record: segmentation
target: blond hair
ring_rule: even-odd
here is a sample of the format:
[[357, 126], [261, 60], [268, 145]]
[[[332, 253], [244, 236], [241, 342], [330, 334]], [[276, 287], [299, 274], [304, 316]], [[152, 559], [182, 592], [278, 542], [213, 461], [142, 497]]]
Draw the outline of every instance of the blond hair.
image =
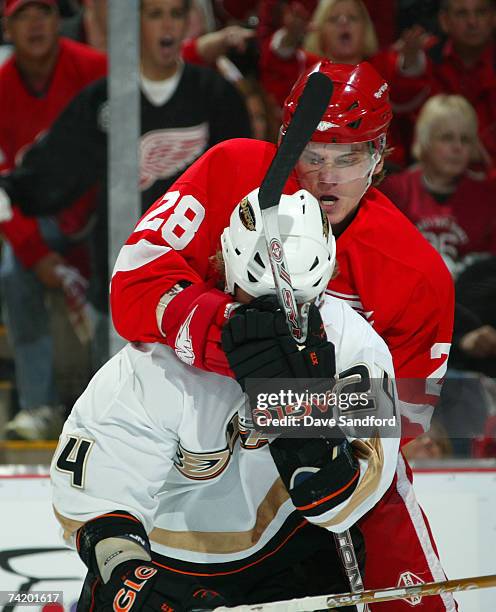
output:
[[454, 120], [458, 124], [466, 127], [473, 141], [474, 155], [478, 144], [478, 122], [477, 115], [473, 107], [464, 97], [457, 95], [440, 94], [429, 98], [422, 108], [416, 123], [414, 141], [412, 148], [412, 153], [415, 158], [420, 160], [423, 154], [430, 146], [434, 133], [441, 123], [447, 120]]
[[[307, 51], [321, 56], [325, 55], [321, 42], [321, 33], [322, 27], [327, 19], [330, 12], [338, 3], [346, 0], [320, 0], [320, 1], [312, 16], [312, 23], [315, 27], [315, 30], [306, 35], [303, 45], [303, 48]], [[368, 10], [362, 0], [351, 0], [359, 10], [365, 25], [365, 33], [363, 41], [363, 50], [364, 58], [372, 57], [378, 50], [378, 42], [376, 32]]]

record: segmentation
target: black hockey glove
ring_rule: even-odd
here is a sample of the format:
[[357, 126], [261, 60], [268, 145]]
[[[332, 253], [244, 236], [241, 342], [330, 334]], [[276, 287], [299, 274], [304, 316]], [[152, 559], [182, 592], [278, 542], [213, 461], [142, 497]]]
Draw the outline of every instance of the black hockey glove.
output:
[[335, 359], [334, 346], [327, 340], [319, 309], [314, 305], [310, 306], [308, 322], [308, 334], [305, 346], [301, 351], [289, 331], [284, 313], [280, 307], [275, 296], [270, 295], [260, 297], [245, 305], [238, 307], [229, 320], [224, 324], [222, 332], [222, 347], [226, 354], [230, 366], [244, 391], [247, 378], [333, 378], [335, 373]]
[[196, 610], [212, 610], [217, 607], [226, 605], [225, 599], [216, 592], [196, 586], [188, 586], [172, 583], [169, 575], [150, 562], [136, 561], [129, 561], [115, 567], [110, 580], [107, 584], [100, 584], [95, 591], [95, 610], [102, 612], [124, 611], [129, 612], [153, 612], [157, 611], [176, 612], [192, 612]]
[[309, 520], [324, 514], [350, 497], [357, 485], [360, 472], [358, 461], [353, 453], [352, 447], [337, 426], [330, 433], [336, 437], [302, 438], [289, 438], [279, 437], [270, 444], [269, 448], [275, 464], [296, 508]]
[[89, 521], [79, 529], [76, 539], [79, 555], [89, 569], [78, 604], [77, 612], [86, 612], [93, 610], [100, 612], [152, 612], [158, 610], [168, 612], [190, 612], [194, 610], [208, 610], [225, 604], [225, 600], [218, 593], [203, 588], [194, 582], [175, 580], [174, 575], [153, 564], [151, 557], [148, 537], [142, 524], [137, 518], [125, 511], [117, 510]]
[[179, 602], [170, 596], [170, 588], [165, 580], [160, 580], [159, 569], [150, 562], [135, 560], [120, 563], [113, 571], [110, 580], [105, 584], [99, 583], [94, 590], [95, 609], [102, 612], [113, 612], [117, 610], [127, 610], [134, 612], [150, 612], [154, 610], [164, 610], [175, 612], [184, 609], [179, 607]]

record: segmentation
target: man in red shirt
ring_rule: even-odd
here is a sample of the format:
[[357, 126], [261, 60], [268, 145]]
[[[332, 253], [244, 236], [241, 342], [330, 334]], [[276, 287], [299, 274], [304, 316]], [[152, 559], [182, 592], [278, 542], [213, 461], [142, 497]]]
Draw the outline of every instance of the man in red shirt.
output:
[[[426, 53], [411, 47], [408, 60], [410, 70], [412, 85], [418, 88], [417, 109], [431, 96], [440, 93], [464, 95], [475, 108], [479, 121], [479, 134], [494, 164], [496, 157], [496, 79], [494, 38], [495, 0], [443, 0], [439, 16], [440, 25], [448, 39], [432, 47]], [[421, 46], [422, 36], [417, 39]]]
[[[1, 224], [0, 229], [7, 242], [3, 246], [1, 271], [2, 293], [8, 331], [12, 342], [16, 368], [16, 380], [21, 411], [6, 427], [6, 434], [11, 437], [25, 439], [51, 438], [59, 433], [63, 415], [58, 407], [60, 402], [54, 380], [52, 339], [45, 302], [45, 288], [61, 288], [62, 280], [56, 271], [69, 262], [87, 274], [86, 254], [83, 239], [90, 220], [94, 198], [88, 193], [56, 218], [37, 220], [26, 217], [15, 207], [12, 220]], [[88, 84], [105, 75], [107, 67], [106, 56], [84, 45], [59, 37], [59, 16], [55, 0], [5, 0], [4, 9], [6, 35], [14, 47], [14, 54], [0, 69], [0, 171], [11, 170], [20, 162], [25, 152], [34, 141], [40, 138], [76, 94]]]
[[[334, 95], [327, 110], [284, 190], [291, 194], [301, 186], [311, 191], [323, 205], [337, 238], [338, 275], [330, 282], [329, 293], [345, 300], [362, 314], [385, 339], [392, 353], [400, 392], [402, 416], [421, 431], [427, 427], [444, 370], [451, 340], [454, 296], [451, 277], [438, 254], [388, 199], [370, 185], [382, 169], [386, 133], [391, 117], [387, 85], [369, 64], [339, 65], [324, 60], [316, 67], [334, 80]], [[275, 153], [275, 146], [257, 140], [230, 140], [211, 149], [180, 177], [142, 218], [122, 250], [115, 265], [111, 289], [112, 314], [117, 330], [130, 341], [164, 341], [191, 365], [231, 376], [220, 341], [222, 326], [232, 311], [232, 298], [215, 289], [210, 257], [216, 253], [220, 235], [236, 203], [261, 182]], [[383, 500], [360, 522], [367, 553], [364, 585], [369, 588], [445, 579], [422, 512], [415, 499], [408, 466], [400, 455], [395, 481]], [[282, 134], [288, 124], [309, 74], [304, 74], [286, 101]], [[423, 599], [418, 610], [457, 610], [450, 595]], [[373, 605], [374, 612], [410, 610], [412, 602]]]

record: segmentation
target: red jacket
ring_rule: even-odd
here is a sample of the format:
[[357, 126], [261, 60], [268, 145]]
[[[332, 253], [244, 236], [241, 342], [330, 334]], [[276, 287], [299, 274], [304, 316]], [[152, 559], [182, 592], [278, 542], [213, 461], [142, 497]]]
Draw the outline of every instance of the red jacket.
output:
[[425, 72], [421, 76], [409, 78], [412, 88], [417, 91], [415, 111], [418, 111], [425, 101], [431, 96], [442, 93], [462, 95], [474, 106], [479, 120], [479, 134], [494, 162], [496, 162], [496, 47], [492, 44], [487, 47], [475, 65], [467, 68], [449, 40], [447, 43], [434, 46], [427, 52], [427, 64]]
[[[15, 53], [0, 67], [0, 171], [7, 171], [17, 164], [28, 147], [47, 130], [65, 107], [85, 86], [106, 75], [107, 69], [107, 61], [105, 55], [87, 46], [61, 37], [59, 44], [59, 56], [50, 83], [43, 95], [36, 95], [27, 88], [16, 65]], [[36, 219], [26, 217], [15, 207], [13, 220], [0, 224], [1, 231], [11, 244], [17, 256], [29, 268], [50, 251], [40, 233]], [[89, 211], [93, 206], [94, 198], [91, 194], [83, 197], [59, 215], [59, 225], [66, 234], [78, 233], [87, 222]]]

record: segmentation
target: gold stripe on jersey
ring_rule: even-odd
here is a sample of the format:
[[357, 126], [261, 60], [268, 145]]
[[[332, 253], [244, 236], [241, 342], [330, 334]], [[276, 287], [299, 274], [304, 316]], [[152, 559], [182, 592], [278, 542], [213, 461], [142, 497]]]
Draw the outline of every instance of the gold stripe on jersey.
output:
[[319, 523], [320, 527], [331, 527], [344, 521], [370, 496], [376, 491], [380, 484], [384, 463], [384, 451], [380, 437], [376, 436], [368, 440], [362, 440], [356, 439], [351, 442], [357, 457], [368, 462], [366, 472], [344, 508], [331, 519], [325, 522]]
[[228, 532], [175, 531], [155, 527], [149, 535], [151, 541], [172, 548], [214, 554], [225, 554], [234, 553], [246, 550], [257, 544], [264, 532], [274, 519], [281, 506], [289, 499], [289, 494], [281, 479], [277, 478], [272, 485], [267, 494], [258, 507], [254, 528], [244, 531]]
[[60, 514], [53, 505], [53, 509], [55, 516], [63, 529], [63, 537], [65, 541], [69, 541], [70, 539], [76, 532], [85, 522], [76, 521], [68, 518]]

